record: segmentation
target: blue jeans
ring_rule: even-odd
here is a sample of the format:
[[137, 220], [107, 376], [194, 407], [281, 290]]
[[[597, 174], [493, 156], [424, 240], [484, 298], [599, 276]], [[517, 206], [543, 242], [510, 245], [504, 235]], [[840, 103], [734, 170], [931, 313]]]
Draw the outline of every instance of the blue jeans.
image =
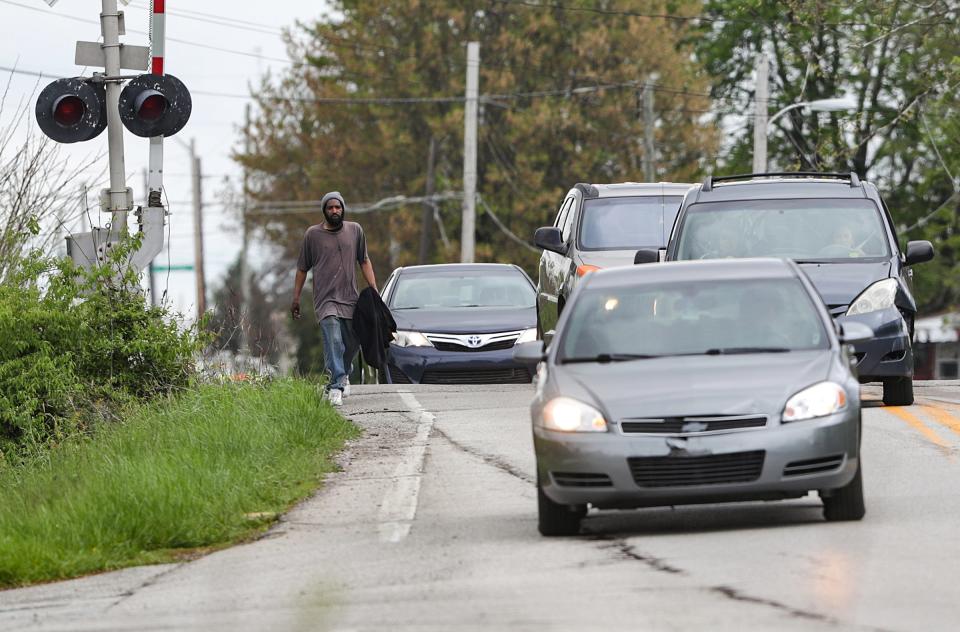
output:
[[357, 354], [359, 347], [352, 329], [352, 320], [333, 316], [327, 316], [320, 321], [322, 333], [324, 358], [326, 370], [330, 372], [331, 378], [327, 388], [343, 390], [348, 381], [349, 375], [352, 370], [353, 361]]

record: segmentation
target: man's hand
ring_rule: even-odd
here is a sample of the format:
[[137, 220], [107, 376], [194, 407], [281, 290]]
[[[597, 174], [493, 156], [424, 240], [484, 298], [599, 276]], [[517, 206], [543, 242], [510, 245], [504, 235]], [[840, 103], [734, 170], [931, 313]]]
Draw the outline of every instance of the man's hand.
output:
[[291, 306], [291, 311], [292, 317], [296, 320], [300, 319], [301, 315], [300, 307], [300, 303], [299, 299], [294, 299]]

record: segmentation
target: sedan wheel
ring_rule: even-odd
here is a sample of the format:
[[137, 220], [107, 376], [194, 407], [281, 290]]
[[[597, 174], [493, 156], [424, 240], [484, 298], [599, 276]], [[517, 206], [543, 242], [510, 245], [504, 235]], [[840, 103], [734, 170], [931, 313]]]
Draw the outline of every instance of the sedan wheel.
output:
[[824, 518], [828, 521], [850, 521], [861, 520], [865, 514], [865, 506], [862, 483], [862, 464], [858, 464], [858, 469], [853, 479], [846, 486], [833, 490], [827, 495], [821, 495], [824, 508], [823, 510]]
[[564, 505], [553, 502], [545, 495], [538, 481], [538, 529], [542, 536], [570, 536], [579, 534], [581, 521], [586, 513], [585, 507]]

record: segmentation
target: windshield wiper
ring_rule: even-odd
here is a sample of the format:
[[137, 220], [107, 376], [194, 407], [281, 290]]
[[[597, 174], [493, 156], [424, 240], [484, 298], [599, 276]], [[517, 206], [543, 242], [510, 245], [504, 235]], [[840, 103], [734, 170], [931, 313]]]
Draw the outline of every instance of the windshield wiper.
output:
[[395, 310], [412, 310], [421, 309], [421, 307], [417, 306], [410, 306], [406, 307], [400, 307], [392, 308]]
[[779, 353], [790, 352], [791, 349], [784, 347], [765, 347], [757, 346], [755, 347], [738, 347], [716, 348], [707, 349], [702, 353], [705, 355], [717, 355], [763, 353]]
[[594, 356], [565, 358], [562, 361], [563, 364], [572, 363], [605, 363], [664, 357], [659, 355], [640, 354], [606, 353], [602, 353]]

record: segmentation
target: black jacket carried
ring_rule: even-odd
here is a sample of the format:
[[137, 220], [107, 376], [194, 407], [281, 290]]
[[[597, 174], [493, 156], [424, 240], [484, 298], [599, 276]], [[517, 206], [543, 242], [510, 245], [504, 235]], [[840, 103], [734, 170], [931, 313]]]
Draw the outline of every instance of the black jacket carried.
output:
[[353, 329], [362, 350], [362, 354], [366, 363], [373, 368], [382, 369], [386, 361], [386, 351], [392, 339], [392, 333], [398, 330], [395, 321], [389, 309], [376, 291], [368, 287], [360, 292], [352, 321]]

